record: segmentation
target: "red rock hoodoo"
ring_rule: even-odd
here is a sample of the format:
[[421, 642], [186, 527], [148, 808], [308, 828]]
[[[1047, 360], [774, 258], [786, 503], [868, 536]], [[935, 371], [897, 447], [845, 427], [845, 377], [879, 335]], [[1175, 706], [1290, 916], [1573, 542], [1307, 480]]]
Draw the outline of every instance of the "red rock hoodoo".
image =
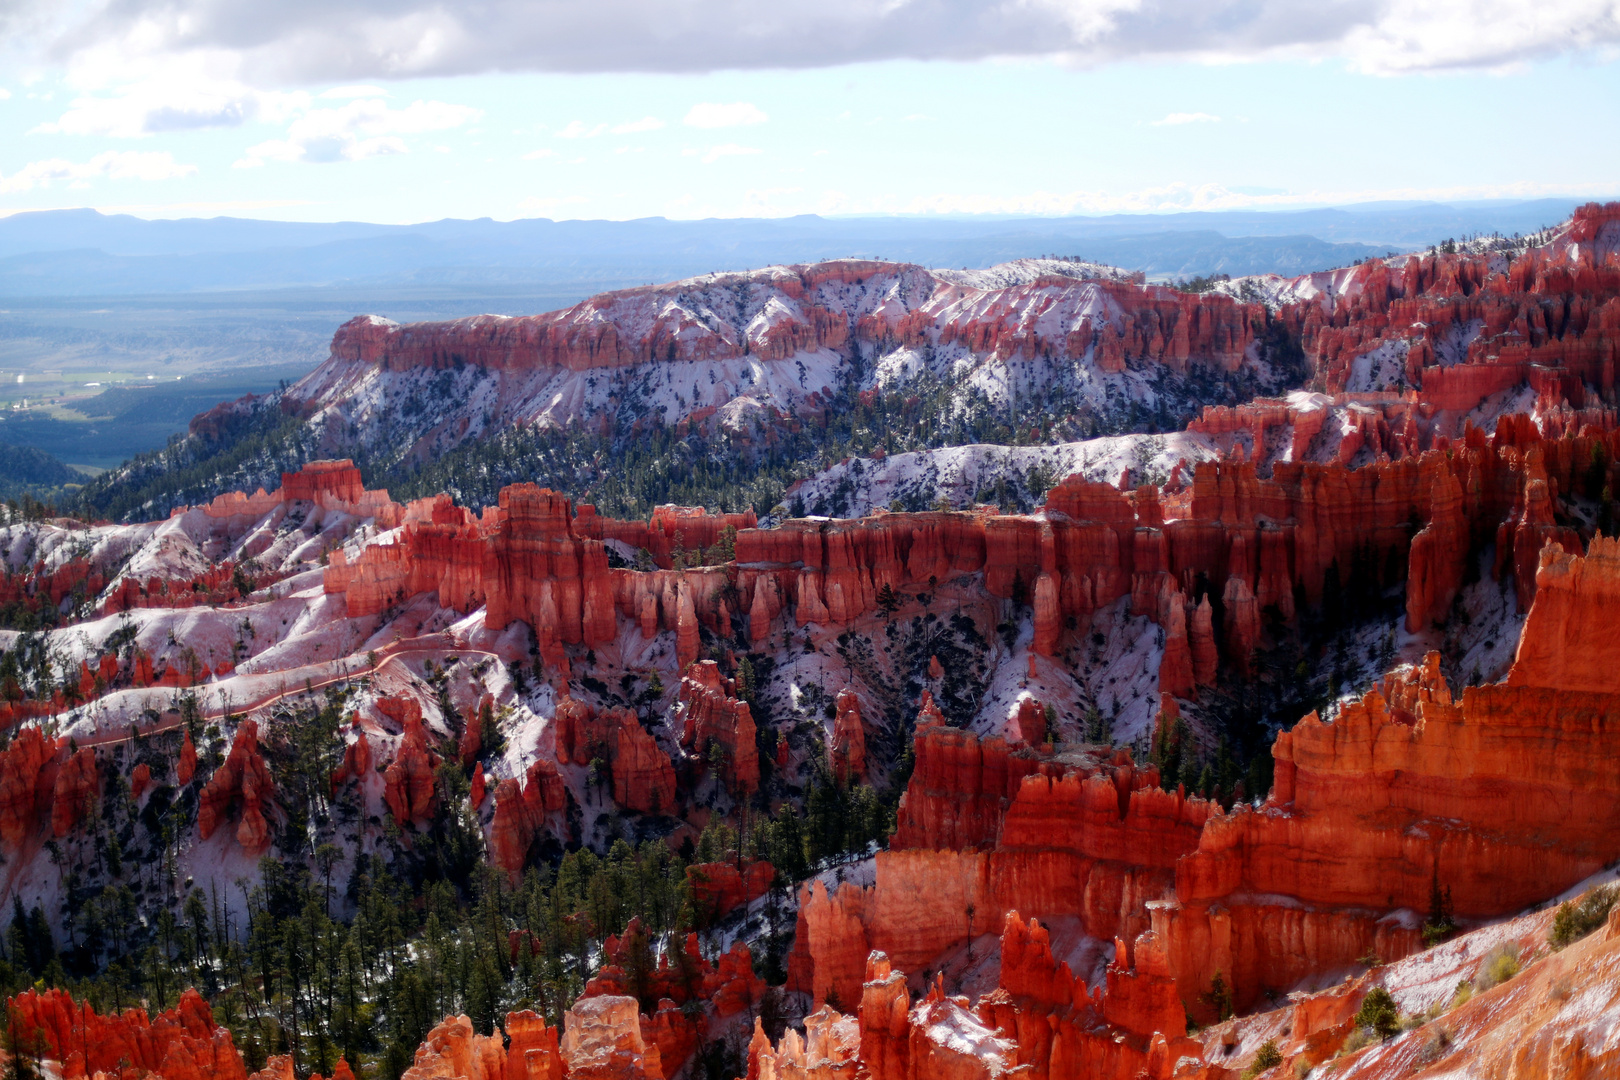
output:
[[736, 687], [720, 675], [718, 665], [713, 661], [702, 661], [689, 666], [681, 682], [678, 697], [680, 704], [681, 744], [698, 760], [708, 762], [720, 757], [720, 772], [729, 788], [744, 797], [758, 789], [759, 767], [755, 725], [748, 704], [733, 697]]
[[76, 1080], [100, 1074], [113, 1076], [128, 1068], [158, 1074], [165, 1080], [246, 1080], [246, 1069], [226, 1027], [216, 1026], [209, 1006], [195, 990], [186, 990], [175, 1008], [150, 1019], [144, 1009], [132, 1009], [102, 1017], [87, 1003], [74, 1002], [64, 991], [54, 989], [41, 992], [31, 989], [9, 1001], [9, 1021], [14, 1031], [42, 1032], [47, 1056], [60, 1062], [63, 1080]]
[[396, 756], [385, 771], [385, 801], [396, 822], [402, 827], [431, 819], [437, 804], [435, 771], [438, 756], [429, 749], [420, 704], [409, 698], [381, 698], [376, 703], [380, 711], [403, 726], [403, 730]]
[[224, 763], [213, 774], [199, 795], [198, 827], [200, 839], [207, 840], [239, 800], [241, 817], [236, 834], [237, 841], [249, 855], [258, 856], [268, 849], [270, 842], [269, 826], [263, 812], [273, 804], [274, 784], [258, 746], [258, 730], [256, 721], [246, 719], [237, 730]]

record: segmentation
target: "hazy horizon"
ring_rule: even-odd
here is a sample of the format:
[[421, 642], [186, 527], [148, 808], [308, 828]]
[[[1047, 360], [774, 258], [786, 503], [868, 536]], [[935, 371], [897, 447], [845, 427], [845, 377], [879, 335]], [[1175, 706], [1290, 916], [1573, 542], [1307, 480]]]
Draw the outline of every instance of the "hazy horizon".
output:
[[153, 217], [232, 215], [268, 220], [415, 224], [443, 219], [686, 220], [800, 215], [1054, 215], [1305, 208], [1376, 202], [1602, 197], [1620, 194], [1620, 148], [1593, 126], [1620, 98], [1614, 58], [1620, 21], [1587, 3], [1392, 6], [1364, 1], [1282, 12], [1256, 0], [991, 4], [953, 0], [769, 6], [698, 0], [644, 9], [642, 0], [579, 7], [550, 0], [508, 0], [463, 11], [413, 1], [375, 10], [364, 0], [282, 5], [249, 16], [222, 0], [93, 1], [68, 8], [25, 0], [0, 18], [0, 212], [81, 207]]

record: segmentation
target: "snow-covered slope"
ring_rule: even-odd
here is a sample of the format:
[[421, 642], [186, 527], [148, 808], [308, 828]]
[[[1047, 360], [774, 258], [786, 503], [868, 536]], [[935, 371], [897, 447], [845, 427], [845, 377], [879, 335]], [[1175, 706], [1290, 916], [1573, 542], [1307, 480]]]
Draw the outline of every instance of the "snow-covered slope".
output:
[[515, 424], [613, 431], [687, 419], [745, 433], [771, 424], [816, 421], [842, 392], [910, 394], [920, 382], [953, 388], [956, 408], [1018, 408], [1035, 416], [1085, 409], [1101, 414], [1164, 408], [1165, 378], [1201, 369], [1272, 383], [1245, 305], [1223, 295], [1187, 296], [1111, 268], [1060, 260], [1022, 260], [980, 271], [935, 271], [904, 264], [845, 261], [717, 275], [598, 296], [566, 310], [522, 318], [483, 316], [446, 323], [403, 326], [372, 317], [353, 320], [337, 333], [329, 360], [286, 392], [280, 404], [317, 424], [329, 452], [361, 444], [375, 451], [419, 458]]
[[942, 502], [957, 510], [983, 501], [1026, 511], [1041, 503], [1046, 490], [1057, 481], [1077, 473], [1088, 479], [1116, 483], [1128, 471], [1131, 484], [1164, 484], [1180, 465], [1182, 481], [1191, 481], [1191, 466], [1221, 456], [1214, 439], [1198, 433], [1176, 432], [1162, 435], [1124, 435], [1046, 445], [1008, 446], [979, 444], [892, 455], [882, 458], [853, 458], [816, 473], [789, 492], [789, 509], [802, 508], [808, 514], [856, 517], [887, 509], [914, 511], [934, 508]]

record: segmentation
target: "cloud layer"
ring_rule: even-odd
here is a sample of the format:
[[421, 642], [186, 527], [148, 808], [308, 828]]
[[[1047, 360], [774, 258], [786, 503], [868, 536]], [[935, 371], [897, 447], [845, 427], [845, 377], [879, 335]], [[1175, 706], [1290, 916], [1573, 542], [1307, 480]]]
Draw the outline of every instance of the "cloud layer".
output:
[[482, 115], [479, 110], [440, 102], [419, 100], [402, 109], [392, 109], [381, 99], [368, 97], [353, 99], [340, 108], [314, 109], [302, 113], [290, 125], [285, 139], [267, 141], [251, 147], [244, 158], [234, 163], [238, 167], [260, 166], [267, 160], [325, 162], [361, 160], [370, 157], [407, 152], [408, 147], [401, 135], [456, 128]]
[[197, 172], [196, 166], [176, 163], [169, 152], [106, 151], [82, 163], [56, 158], [31, 162], [10, 175], [0, 174], [0, 194], [23, 192], [65, 181], [71, 187], [86, 187], [91, 179], [102, 177], [118, 180], [134, 179], [150, 181], [171, 179], [191, 175]]
[[1344, 57], [1361, 70], [1380, 73], [1505, 65], [1572, 52], [1612, 53], [1620, 43], [1620, 4], [1613, 0], [1295, 0], [785, 0], [769, 4], [737, 0], [495, 0], [475, 5], [447, 5], [435, 0], [282, 0], [274, 4], [244, 4], [234, 0], [105, 0], [73, 23], [48, 16], [49, 0], [23, 0], [0, 17], [15, 33], [33, 31], [60, 63], [113, 44], [123, 53], [154, 57], [202, 53], [232, 56], [246, 81], [259, 86], [498, 71], [701, 71], [744, 68], [805, 68], [875, 60], [1057, 56], [1085, 66], [1134, 59], [1246, 60], [1273, 57]]
[[1202, 112], [1172, 112], [1159, 120], [1151, 122], [1153, 126], [1177, 126], [1196, 123], [1219, 123], [1222, 117]]

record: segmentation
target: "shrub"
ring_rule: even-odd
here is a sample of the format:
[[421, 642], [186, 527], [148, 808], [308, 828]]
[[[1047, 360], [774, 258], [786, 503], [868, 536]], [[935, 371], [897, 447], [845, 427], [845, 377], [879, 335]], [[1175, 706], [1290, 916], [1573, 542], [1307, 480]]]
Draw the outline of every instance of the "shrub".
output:
[[1452, 1035], [1443, 1027], [1437, 1026], [1427, 1037], [1416, 1058], [1416, 1063], [1421, 1066], [1431, 1064], [1439, 1060], [1449, 1052], [1452, 1044]]
[[1449, 1008], [1454, 1009], [1466, 1003], [1473, 996], [1474, 990], [1472, 982], [1466, 979], [1459, 981]]
[[1355, 1018], [1358, 1027], [1370, 1029], [1378, 1038], [1387, 1040], [1399, 1032], [1399, 1013], [1394, 999], [1384, 987], [1374, 987], [1364, 998]]
[[1590, 890], [1582, 896], [1559, 906], [1548, 936], [1549, 943], [1556, 949], [1560, 949], [1587, 935], [1605, 922], [1610, 912], [1620, 898], [1620, 886], [1610, 885]]
[[1474, 979], [1474, 988], [1476, 992], [1484, 992], [1516, 976], [1521, 971], [1520, 952], [1517, 944], [1509, 943], [1496, 947], [1486, 954]]
[[1214, 1011], [1218, 1021], [1224, 1021], [1233, 1015], [1232, 995], [1229, 987], [1227, 986], [1222, 972], [1217, 971], [1212, 979], [1210, 990], [1202, 996], [1204, 1000]]
[[1370, 1028], [1362, 1027], [1357, 1027], [1347, 1038], [1339, 1053], [1343, 1055], [1352, 1054], [1371, 1044], [1376, 1038]]
[[1281, 1053], [1274, 1040], [1267, 1040], [1257, 1051], [1254, 1058], [1243, 1074], [1244, 1080], [1251, 1080], [1268, 1070], [1282, 1064], [1283, 1060]]

